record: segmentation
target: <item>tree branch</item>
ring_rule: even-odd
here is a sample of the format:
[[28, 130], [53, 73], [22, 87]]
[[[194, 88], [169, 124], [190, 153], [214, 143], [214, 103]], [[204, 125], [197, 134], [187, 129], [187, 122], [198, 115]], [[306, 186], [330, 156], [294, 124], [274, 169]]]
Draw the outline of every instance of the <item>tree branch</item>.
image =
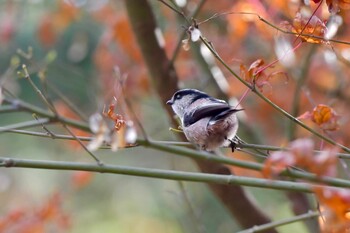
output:
[[210, 174], [201, 173], [166, 170], [146, 168], [139, 168], [126, 166], [110, 165], [99, 165], [95, 163], [86, 163], [70, 162], [54, 161], [34, 160], [10, 158], [6, 158], [0, 157], [0, 167], [12, 168], [14, 167], [59, 170], [74, 170], [117, 174], [137, 176], [173, 180], [191, 181], [230, 185], [240, 185], [273, 189], [282, 190], [292, 190], [294, 191], [312, 193], [312, 186], [305, 183], [298, 183], [286, 181], [276, 181], [264, 179], [228, 175]]

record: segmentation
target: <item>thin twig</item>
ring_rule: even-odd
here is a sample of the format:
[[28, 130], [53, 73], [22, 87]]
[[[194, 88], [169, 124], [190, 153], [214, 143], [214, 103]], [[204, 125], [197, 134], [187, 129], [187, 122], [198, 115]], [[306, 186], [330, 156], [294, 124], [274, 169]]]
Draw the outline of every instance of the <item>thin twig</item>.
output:
[[[45, 96], [35, 84], [30, 77], [27, 69], [25, 65], [22, 66], [22, 67], [24, 71], [25, 77], [30, 83], [34, 90], [36, 91], [43, 101], [47, 106], [54, 114], [55, 118], [59, 119], [59, 115], [55, 107], [51, 101]], [[103, 165], [102, 161], [97, 158], [97, 156], [92, 153], [76, 136], [69, 128], [66, 124], [67, 123], [58, 120], [62, 125], [78, 142], [87, 153], [97, 162], [99, 166], [102, 166]]]
[[32, 80], [28, 72], [27, 68], [25, 64], [24, 65], [23, 63], [22, 68], [24, 72], [25, 79], [28, 80], [28, 81], [32, 87], [42, 100], [51, 111], [57, 115], [56, 113], [57, 113], [53, 106], [52, 105], [43, 94], [40, 90], [35, 84]]
[[104, 165], [102, 161], [98, 158], [97, 157], [94, 153], [89, 150], [85, 145], [73, 132], [66, 124], [62, 123], [62, 125], [69, 133], [81, 146], [98, 164], [99, 166], [103, 166]]
[[[45, 125], [46, 124], [41, 124], [42, 127], [52, 139], [55, 139], [55, 134], [50, 131]], [[38, 117], [34, 112], [33, 116], [38, 122], [39, 118]]]
[[274, 228], [285, 225], [300, 221], [306, 220], [312, 218], [316, 218], [320, 215], [318, 211], [310, 211], [307, 213], [296, 216], [294, 216], [290, 218], [277, 221], [276, 221], [258, 226], [255, 226], [249, 229], [244, 230], [237, 233], [252, 233], [259, 232]]
[[47, 85], [49, 88], [51, 90], [67, 105], [70, 109], [82, 119], [85, 121], [88, 121], [87, 115], [82, 112], [81, 112], [79, 108], [62, 93], [59, 89], [52, 85], [48, 82], [47, 81]]
[[[170, 65], [174, 63], [179, 53], [182, 46], [182, 41], [186, 35], [187, 34], [186, 30], [184, 30], [179, 37], [174, 51], [172, 55], [169, 64], [170, 62]], [[193, 12], [190, 18], [195, 18], [198, 14], [203, 6], [205, 4], [206, 0], [201, 0], [201, 1], [197, 6], [197, 7]], [[190, 25], [192, 23], [188, 21], [187, 21]], [[182, 15], [183, 17], [183, 13], [179, 15]], [[187, 19], [186, 16], [185, 18]]]
[[35, 113], [40, 116], [48, 118], [53, 122], [58, 122], [56, 121], [62, 122], [73, 127], [89, 132], [91, 132], [89, 127], [88, 124], [84, 123], [84, 122], [68, 118], [60, 116], [57, 116], [53, 113], [26, 102], [22, 100], [18, 99], [12, 99], [6, 98], [5, 97], [4, 102], [10, 104], [18, 109], [18, 111], [26, 111], [30, 113]]

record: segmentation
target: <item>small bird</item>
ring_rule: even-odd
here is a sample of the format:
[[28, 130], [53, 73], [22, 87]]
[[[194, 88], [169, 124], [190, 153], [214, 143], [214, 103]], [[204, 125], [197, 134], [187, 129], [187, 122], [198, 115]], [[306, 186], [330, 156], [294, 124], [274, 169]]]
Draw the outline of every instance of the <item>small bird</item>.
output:
[[166, 103], [171, 106], [176, 115], [180, 118], [183, 131], [187, 139], [192, 143], [199, 146], [200, 150], [212, 151], [220, 147], [231, 147], [234, 151], [236, 140], [236, 135], [238, 128], [238, 120], [235, 113], [244, 109], [237, 109], [231, 106], [226, 102], [212, 97], [205, 93], [195, 89], [182, 89], [173, 94], [175, 95]]

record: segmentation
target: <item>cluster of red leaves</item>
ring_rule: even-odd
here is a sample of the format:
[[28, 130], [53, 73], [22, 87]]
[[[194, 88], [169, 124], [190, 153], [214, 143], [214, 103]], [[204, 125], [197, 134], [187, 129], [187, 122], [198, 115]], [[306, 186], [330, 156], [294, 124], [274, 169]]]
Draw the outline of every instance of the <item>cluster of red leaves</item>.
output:
[[[308, 16], [303, 16], [302, 14], [298, 12], [295, 17], [292, 24], [291, 29], [292, 32], [296, 33], [296, 36], [306, 42], [313, 43], [323, 43], [325, 42], [324, 38], [326, 34], [327, 30], [326, 26], [317, 16], [313, 15], [312, 14], [311, 18]], [[307, 36], [309, 35], [315, 36], [318, 38]]]
[[124, 120], [122, 115], [115, 113], [115, 109], [116, 103], [117, 101], [115, 97], [114, 100], [109, 106], [107, 112], [103, 111], [103, 115], [107, 117], [113, 121], [114, 123], [114, 127], [116, 131], [122, 130], [121, 129], [124, 125], [125, 127], [125, 120]]
[[[118, 148], [122, 148], [129, 144], [134, 144], [137, 138], [136, 130], [133, 126], [132, 121], [125, 121], [122, 115], [115, 113], [116, 99], [115, 97], [113, 101], [109, 106], [107, 112], [105, 110], [102, 112], [103, 116], [98, 113], [93, 114], [90, 118], [90, 128], [94, 135], [87, 148], [92, 151], [96, 150], [105, 142], [111, 146], [112, 151], [116, 151]], [[114, 124], [113, 129], [110, 128], [105, 118], [112, 120]]]
[[317, 153], [314, 152], [314, 142], [310, 139], [297, 139], [289, 144], [287, 150], [274, 152], [267, 158], [264, 164], [263, 173], [264, 177], [272, 177], [279, 174], [286, 169], [293, 166], [302, 168], [306, 170], [319, 176], [336, 176], [336, 166], [338, 158], [336, 154], [338, 150], [334, 149], [325, 150], [321, 152]]
[[350, 228], [350, 191], [345, 189], [333, 188], [323, 186], [319, 186], [314, 188], [314, 193], [317, 198], [320, 205], [321, 214], [320, 223], [323, 232], [332, 233], [338, 233], [349, 232]]
[[69, 229], [71, 224], [69, 216], [63, 211], [62, 206], [62, 199], [59, 193], [55, 193], [38, 208], [19, 209], [11, 211], [5, 215], [0, 218], [0, 232], [10, 232], [33, 233], [56, 232], [65, 232]]
[[310, 112], [308, 111], [297, 118], [300, 119], [310, 119], [319, 126], [322, 130], [329, 131], [333, 131], [338, 129], [339, 125], [338, 120], [339, 120], [339, 116], [335, 111], [334, 109], [328, 106], [323, 104], [319, 104]]
[[267, 68], [271, 67], [269, 65], [264, 67], [264, 62], [262, 59], [258, 59], [252, 63], [248, 69], [242, 63], [240, 66], [240, 76], [254, 88], [258, 88], [260, 92], [262, 92], [265, 85], [269, 86], [271, 89], [271, 86], [269, 82], [270, 78], [271, 78], [277, 75], [282, 75], [286, 77], [288, 76], [285, 72], [279, 71], [274, 72], [270, 73], [266, 73]]

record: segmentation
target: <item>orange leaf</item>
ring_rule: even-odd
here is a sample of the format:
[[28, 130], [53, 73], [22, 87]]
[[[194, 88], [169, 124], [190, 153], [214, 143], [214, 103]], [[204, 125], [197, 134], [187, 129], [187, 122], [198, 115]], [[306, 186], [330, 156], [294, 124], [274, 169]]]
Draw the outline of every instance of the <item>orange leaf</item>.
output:
[[319, 104], [310, 112], [308, 111], [296, 118], [301, 119], [310, 119], [320, 127], [321, 129], [326, 130], [333, 131], [338, 129], [339, 125], [338, 121], [339, 117], [333, 108], [323, 104]]
[[242, 64], [240, 66], [240, 74], [242, 78], [249, 83], [254, 87], [256, 87], [261, 91], [259, 92], [263, 92], [263, 87], [267, 85], [267, 86], [271, 86], [269, 82], [270, 78], [274, 77], [274, 76], [282, 74], [286, 76], [287, 75], [283, 72], [278, 71], [270, 73], [266, 73], [266, 70], [270, 67], [272, 67], [270, 65], [266, 66], [264, 66], [264, 61], [261, 59], [257, 59], [252, 63], [248, 69]]
[[[310, 17], [312, 18], [301, 16], [303, 15], [299, 12], [298, 12], [295, 17], [293, 21], [292, 31], [298, 34], [297, 36], [301, 38], [304, 41], [311, 43], [323, 43], [324, 41], [324, 37], [327, 31], [327, 28], [325, 24], [316, 16], [314, 15]], [[304, 34], [316, 36], [321, 38], [316, 38], [304, 35], [300, 35], [300, 34]]]
[[311, 116], [312, 121], [318, 125], [324, 130], [329, 130], [331, 131], [336, 130], [339, 128], [338, 119], [339, 117], [333, 109], [327, 105], [319, 104], [313, 110]]
[[350, 229], [350, 215], [349, 217], [350, 209], [350, 191], [346, 189], [335, 188], [325, 187], [315, 187], [314, 192], [320, 204], [320, 207], [324, 210], [322, 211], [324, 222], [322, 223], [324, 232], [348, 232]]
[[350, 8], [350, 1], [348, 0], [326, 0], [326, 3], [328, 7], [329, 12], [334, 13], [336, 13], [341, 9], [345, 10], [349, 10]]
[[287, 168], [293, 166], [301, 167], [319, 176], [336, 176], [337, 160], [336, 149], [327, 150], [314, 154], [314, 142], [310, 139], [297, 139], [289, 144], [289, 149], [286, 151], [281, 151], [273, 152], [267, 159], [264, 164], [263, 173], [265, 177], [269, 177], [277, 175]]
[[75, 188], [81, 188], [85, 186], [91, 182], [93, 175], [93, 173], [92, 172], [82, 171], [75, 171], [73, 174], [72, 178], [72, 182]]
[[293, 166], [296, 162], [293, 154], [287, 151], [278, 151], [272, 153], [265, 162], [264, 165], [262, 172], [265, 177], [272, 177], [279, 174], [280, 173], [288, 167]]

